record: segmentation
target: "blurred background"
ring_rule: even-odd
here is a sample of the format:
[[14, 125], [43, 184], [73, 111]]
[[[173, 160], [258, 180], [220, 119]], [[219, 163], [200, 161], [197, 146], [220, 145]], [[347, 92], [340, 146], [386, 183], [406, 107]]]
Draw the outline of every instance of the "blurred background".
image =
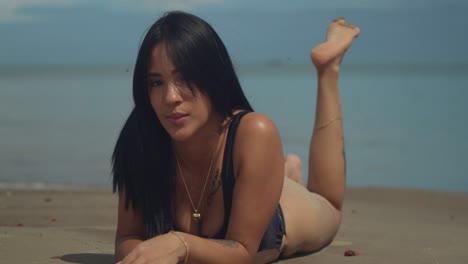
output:
[[361, 34], [347, 54], [340, 79], [340, 89], [344, 118], [348, 168], [347, 181], [349, 186], [385, 186], [450, 191], [468, 191], [468, 120], [468, 30], [468, 2], [464, 0], [372, 0], [352, 1], [340, 0], [294, 1], [264, 0], [251, 1], [243, 0], [133, 0], [0, 0], [0, 188], [52, 189], [57, 188], [111, 188], [110, 157], [119, 132], [133, 105], [131, 87], [133, 66], [140, 42], [146, 31], [160, 15], [169, 10], [183, 10], [196, 14], [209, 22], [222, 38], [232, 57], [244, 89], [255, 109], [270, 116], [279, 127], [286, 153], [298, 153], [306, 164], [315, 110], [316, 76], [309, 58], [310, 49], [324, 40], [326, 28], [335, 17], [343, 16], [361, 28]]

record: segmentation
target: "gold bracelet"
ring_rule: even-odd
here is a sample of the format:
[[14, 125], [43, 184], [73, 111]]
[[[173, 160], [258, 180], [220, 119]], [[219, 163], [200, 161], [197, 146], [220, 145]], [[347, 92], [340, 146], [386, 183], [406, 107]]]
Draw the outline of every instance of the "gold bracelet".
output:
[[189, 247], [187, 243], [183, 237], [179, 235], [173, 230], [171, 230], [170, 233], [176, 236], [184, 245], [186, 249], [186, 253], [184, 263], [185, 264], [187, 263], [189, 254]]
[[321, 125], [320, 125], [313, 130], [317, 131], [324, 128], [329, 125], [335, 121], [340, 120], [342, 120], [342, 117], [340, 116], [333, 118], [325, 123]]

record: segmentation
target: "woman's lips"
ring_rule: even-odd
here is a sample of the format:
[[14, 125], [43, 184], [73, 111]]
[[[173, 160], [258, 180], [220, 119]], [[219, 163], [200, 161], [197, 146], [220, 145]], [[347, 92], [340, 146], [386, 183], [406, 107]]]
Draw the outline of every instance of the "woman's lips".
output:
[[168, 116], [168, 121], [175, 125], [180, 125], [188, 118], [188, 114], [176, 113]]

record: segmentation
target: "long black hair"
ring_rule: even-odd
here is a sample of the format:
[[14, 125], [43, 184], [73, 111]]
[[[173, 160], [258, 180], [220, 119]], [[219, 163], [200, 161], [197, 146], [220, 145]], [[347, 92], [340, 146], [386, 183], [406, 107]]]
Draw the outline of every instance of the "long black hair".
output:
[[191, 83], [210, 98], [213, 108], [223, 119], [231, 116], [234, 109], [253, 110], [243, 92], [228, 53], [223, 43], [212, 27], [205, 21], [193, 15], [177, 11], [166, 13], [151, 26], [141, 44], [134, 69], [133, 84], [133, 97], [135, 105], [124, 125], [117, 141], [112, 157], [113, 187], [114, 192], [125, 193], [125, 209], [131, 205], [134, 210], [141, 210], [147, 238], [165, 233], [174, 228], [173, 209], [172, 199], [175, 188], [175, 171], [171, 159], [172, 155], [171, 138], [161, 124], [150, 103], [148, 92], [147, 76], [153, 50], [156, 45], [161, 44], [166, 45], [167, 52], [170, 59], [187, 83]]

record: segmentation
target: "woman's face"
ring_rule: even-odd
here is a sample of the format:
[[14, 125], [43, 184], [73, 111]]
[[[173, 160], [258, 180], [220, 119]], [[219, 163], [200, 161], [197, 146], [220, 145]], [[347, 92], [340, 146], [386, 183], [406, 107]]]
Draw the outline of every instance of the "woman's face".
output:
[[159, 43], [153, 50], [148, 73], [148, 91], [151, 104], [161, 123], [172, 139], [176, 141], [183, 141], [190, 138], [208, 123], [212, 115], [212, 109], [210, 99], [195, 86], [193, 84], [193, 93], [185, 81], [183, 77], [174, 66], [166, 51], [165, 44]]

